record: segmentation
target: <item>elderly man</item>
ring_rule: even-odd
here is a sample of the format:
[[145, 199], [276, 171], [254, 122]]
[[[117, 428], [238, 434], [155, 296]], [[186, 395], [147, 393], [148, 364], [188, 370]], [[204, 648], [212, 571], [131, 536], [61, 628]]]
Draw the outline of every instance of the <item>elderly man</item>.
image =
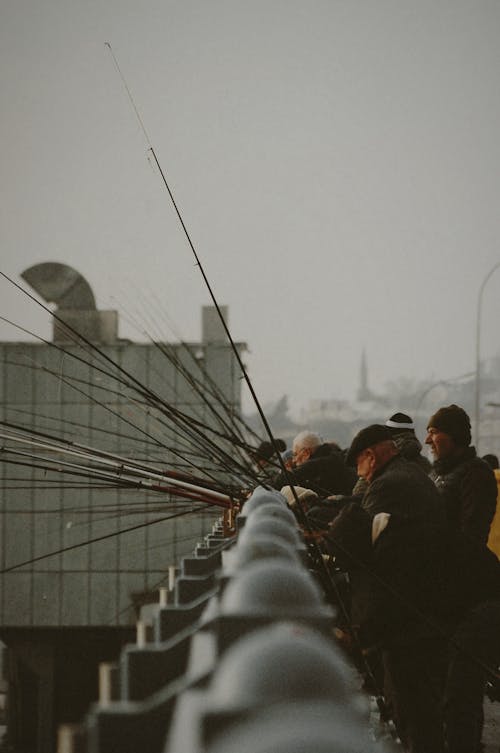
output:
[[291, 483], [295, 485], [311, 489], [321, 497], [325, 497], [332, 494], [350, 494], [356, 480], [355, 475], [351, 469], [347, 467], [339, 450], [332, 444], [324, 443], [319, 435], [310, 431], [303, 431], [294, 438], [292, 447], [293, 451], [294, 469], [285, 477], [283, 473], [274, 481], [274, 486], [279, 489]]
[[435, 581], [435, 562], [440, 550], [440, 532], [445, 524], [440, 496], [431, 480], [416, 463], [406, 460], [400, 454], [386, 425], [371, 425], [359, 432], [352, 442], [346, 461], [356, 466], [358, 475], [368, 484], [360, 505], [351, 502], [333, 521], [325, 538], [325, 547], [349, 573], [351, 588], [351, 617], [363, 648], [369, 654], [381, 652], [386, 696], [390, 701], [397, 728], [405, 749], [411, 753], [442, 753], [443, 743], [440, 703], [445, 671], [445, 643], [429, 625], [425, 615], [436, 616], [442, 593]]
[[358, 476], [364, 479], [368, 484], [360, 505], [373, 517], [379, 512], [394, 513], [407, 520], [418, 520], [432, 526], [441, 526], [444, 522], [444, 513], [441, 499], [432, 481], [416, 463], [405, 460], [400, 454], [393, 440], [390, 429], [386, 426], [374, 424], [360, 431], [353, 440], [347, 456], [347, 464], [356, 465]]
[[440, 408], [429, 420], [425, 442], [430, 447], [435, 460], [431, 473], [431, 477], [443, 498], [448, 522], [453, 529], [461, 531], [486, 545], [491, 524], [496, 508], [497, 486], [494, 473], [486, 462], [477, 457], [475, 448], [470, 446], [471, 438], [470, 420], [466, 412], [460, 406], [452, 405]]

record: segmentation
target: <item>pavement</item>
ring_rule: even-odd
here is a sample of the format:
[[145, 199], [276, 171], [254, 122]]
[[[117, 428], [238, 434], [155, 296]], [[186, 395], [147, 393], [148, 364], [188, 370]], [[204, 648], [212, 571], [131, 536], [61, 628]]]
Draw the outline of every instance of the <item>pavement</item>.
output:
[[483, 741], [483, 753], [500, 753], [500, 701], [493, 702], [486, 698], [484, 704], [484, 725], [482, 743]]
[[[491, 702], [486, 696], [484, 703], [484, 724], [482, 741], [483, 747], [482, 753], [500, 753], [500, 701]], [[386, 749], [391, 753], [401, 753], [402, 749], [401, 743], [394, 740], [395, 732], [392, 723], [386, 724], [381, 724], [374, 697], [371, 700], [371, 721], [375, 739], [379, 740], [383, 740]], [[392, 728], [392, 734], [389, 733]]]

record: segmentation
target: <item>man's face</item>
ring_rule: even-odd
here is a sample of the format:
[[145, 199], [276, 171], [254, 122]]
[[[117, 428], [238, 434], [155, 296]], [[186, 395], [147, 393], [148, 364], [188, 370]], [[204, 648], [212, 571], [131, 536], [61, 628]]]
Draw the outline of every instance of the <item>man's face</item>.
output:
[[357, 468], [357, 475], [369, 482], [375, 469], [375, 456], [373, 451], [371, 448], [367, 448], [358, 455], [356, 460]]
[[299, 466], [304, 463], [310, 458], [311, 454], [311, 448], [301, 447], [293, 447], [293, 462], [295, 466]]
[[425, 440], [425, 444], [429, 445], [434, 458], [437, 460], [446, 458], [455, 454], [458, 447], [450, 435], [445, 433], [440, 430], [433, 427], [428, 427], [427, 431], [427, 435]]

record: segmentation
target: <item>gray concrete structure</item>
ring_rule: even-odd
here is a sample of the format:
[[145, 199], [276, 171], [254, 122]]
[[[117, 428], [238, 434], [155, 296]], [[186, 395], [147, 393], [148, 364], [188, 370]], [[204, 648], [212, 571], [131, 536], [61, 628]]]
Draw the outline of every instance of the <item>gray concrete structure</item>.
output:
[[[75, 671], [73, 687], [87, 664], [93, 679], [97, 662], [116, 657], [142, 604], [157, 596], [159, 585], [166, 585], [169, 567], [180, 560], [211, 528], [221, 509], [208, 507], [204, 513], [188, 515], [157, 523], [152, 522], [187, 508], [171, 497], [138, 490], [89, 489], [84, 478], [75, 477], [75, 488], [59, 489], [61, 475], [28, 467], [32, 460], [3, 453], [3, 458], [26, 464], [0, 463], [0, 635], [10, 650], [9, 673], [16, 700], [11, 702], [10, 744], [16, 749], [51, 751], [56, 723], [76, 720], [97, 691], [89, 682], [82, 682], [82, 693], [73, 699], [61, 690]], [[130, 458], [146, 460], [160, 470], [180, 461], [186, 444], [162, 412], [142, 405], [137, 395], [94, 367], [119, 372], [87, 348], [72, 343], [73, 336], [59, 321], [54, 325], [54, 345], [37, 342], [0, 342], [0, 419]], [[189, 373], [207, 381], [207, 400], [214, 383], [236, 413], [240, 408], [240, 380], [235, 357], [215, 321], [211, 307], [203, 309], [202, 340], [186, 344], [134, 343], [117, 338], [118, 314], [93, 310], [91, 295], [77, 273], [68, 277], [82, 293], [73, 302], [68, 287], [57, 317], [99, 345], [100, 352], [168, 403], [201, 421], [211, 422], [210, 408], [189, 382]], [[38, 455], [40, 465], [50, 453], [35, 447], [20, 448]], [[45, 300], [57, 298], [44, 287]], [[25, 275], [37, 290], [36, 277]], [[13, 447], [3, 437], [0, 446]], [[172, 360], [187, 370], [185, 376]], [[49, 557], [43, 556], [64, 549], [68, 550]], [[136, 530], [112, 536], [135, 526]], [[89, 545], [84, 542], [108, 536]]]

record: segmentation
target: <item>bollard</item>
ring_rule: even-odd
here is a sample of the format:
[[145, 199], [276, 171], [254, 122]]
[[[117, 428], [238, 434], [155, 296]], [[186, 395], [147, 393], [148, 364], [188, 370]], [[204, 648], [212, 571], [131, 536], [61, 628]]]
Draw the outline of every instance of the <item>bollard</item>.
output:
[[147, 633], [149, 626], [145, 621], [139, 620], [136, 624], [136, 643], [138, 648], [144, 648], [148, 642], [148, 638]]
[[159, 590], [159, 607], [163, 607], [167, 606], [168, 602], [168, 589], [162, 586]]
[[112, 698], [112, 675], [113, 665], [110, 663], [104, 662], [99, 664], [99, 673], [98, 677], [99, 691], [98, 703], [103, 708], [107, 707], [111, 704]]

